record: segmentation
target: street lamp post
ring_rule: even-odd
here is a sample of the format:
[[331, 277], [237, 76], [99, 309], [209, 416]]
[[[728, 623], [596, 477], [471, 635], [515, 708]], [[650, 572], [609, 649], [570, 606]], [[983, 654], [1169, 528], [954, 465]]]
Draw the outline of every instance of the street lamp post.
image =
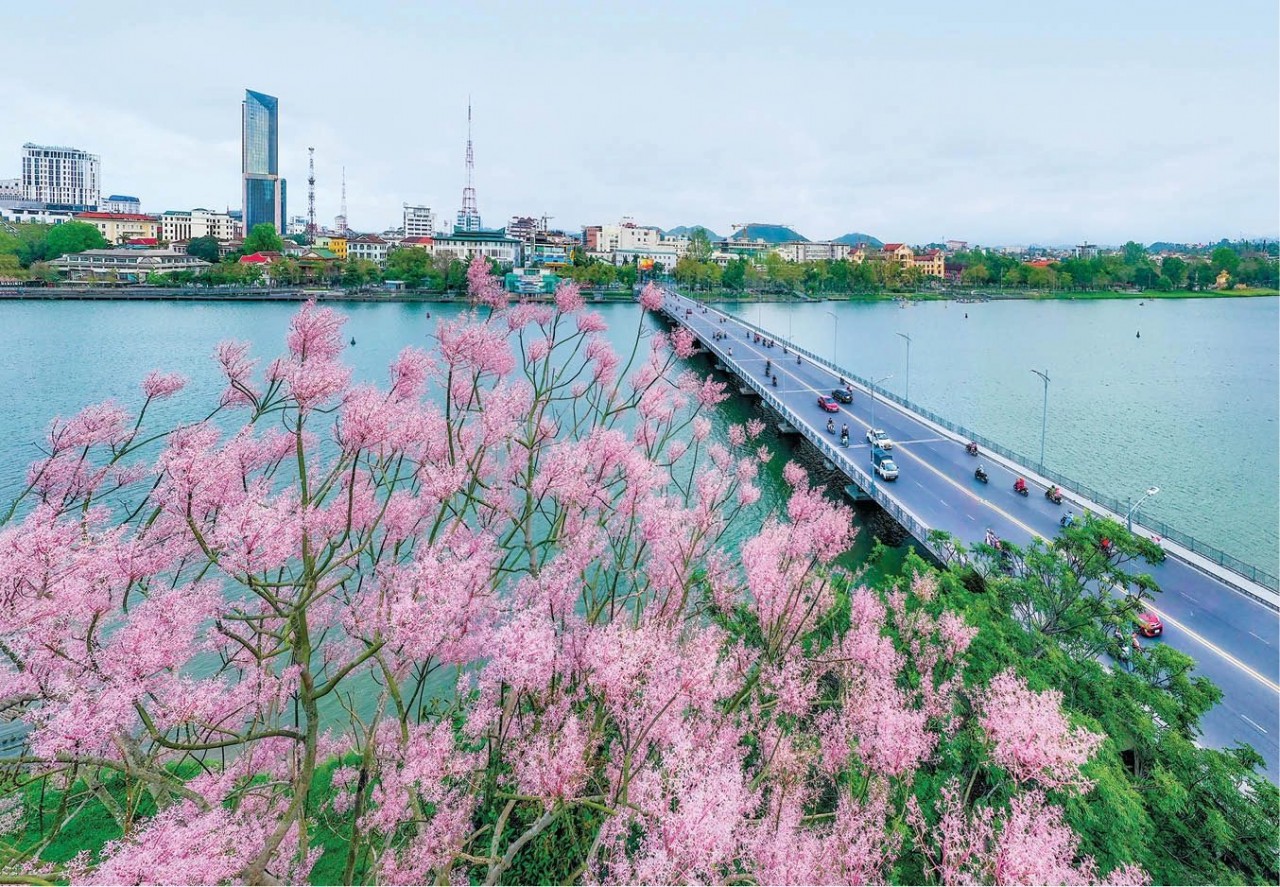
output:
[[836, 366], [838, 330], [838, 318], [833, 312], [827, 311], [823, 311], [825, 315], [832, 318], [833, 322], [833, 339], [832, 366]]
[[1132, 504], [1128, 510], [1126, 517], [1127, 530], [1132, 533], [1132, 516], [1146, 499], [1158, 494], [1160, 491], [1159, 487], [1154, 486], [1147, 489], [1145, 493], [1137, 502]]
[[870, 383], [871, 401], [871, 428], [874, 429], [877, 427], [875, 423], [876, 387], [882, 383], [892, 378], [892, 373]]
[[1044, 385], [1044, 398], [1042, 416], [1042, 431], [1039, 468], [1043, 471], [1044, 463], [1045, 439], [1047, 425], [1047, 404], [1048, 388], [1050, 380], [1047, 370], [1043, 371], [1033, 369], [1030, 371], [1042, 378]]
[[910, 402], [909, 391], [910, 365], [910, 356], [911, 336], [900, 332], [896, 334], [907, 342], [906, 363], [906, 371], [905, 392], [904, 399]]

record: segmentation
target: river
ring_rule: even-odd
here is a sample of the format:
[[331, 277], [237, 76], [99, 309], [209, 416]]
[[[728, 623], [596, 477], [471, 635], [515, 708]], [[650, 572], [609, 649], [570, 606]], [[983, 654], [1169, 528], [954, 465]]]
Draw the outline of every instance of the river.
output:
[[1273, 298], [1215, 298], [1210, 299], [947, 302], [892, 303], [856, 302], [736, 304], [723, 307], [818, 354], [868, 380], [890, 376], [884, 386], [935, 412], [1038, 462], [1046, 387], [1034, 369], [1049, 376], [1044, 465], [1121, 501], [1157, 486], [1160, 492], [1143, 503], [1141, 511], [1273, 574], [1280, 575], [1280, 300]]
[[[892, 303], [842, 302], [727, 306], [744, 317], [825, 356], [835, 351], [838, 364], [865, 378], [891, 377], [883, 384], [927, 408], [1030, 457], [1038, 458], [1045, 387], [1033, 368], [1049, 375], [1045, 465], [1122, 500], [1157, 485], [1161, 490], [1141, 510], [1276, 575], [1280, 498], [1278, 435], [1280, 428], [1280, 300], [1272, 298], [1097, 301], [921, 302], [904, 308]], [[50, 418], [110, 397], [135, 404], [140, 379], [153, 368], [182, 372], [192, 379], [184, 396], [162, 405], [166, 420], [188, 420], [222, 388], [210, 356], [216, 343], [227, 338], [250, 340], [264, 360], [278, 354], [294, 303], [7, 301], [1, 304], [0, 390], [7, 392], [0, 418], [0, 501], [16, 493]], [[387, 364], [404, 345], [428, 347], [435, 322], [462, 309], [449, 304], [347, 303], [348, 333], [358, 344], [346, 352], [358, 379], [384, 382]], [[636, 305], [601, 305], [618, 346], [626, 342], [638, 319]], [[737, 397], [720, 408], [719, 424], [744, 420], [749, 408]], [[774, 470], [767, 479], [762, 505], [775, 508], [782, 490]]]

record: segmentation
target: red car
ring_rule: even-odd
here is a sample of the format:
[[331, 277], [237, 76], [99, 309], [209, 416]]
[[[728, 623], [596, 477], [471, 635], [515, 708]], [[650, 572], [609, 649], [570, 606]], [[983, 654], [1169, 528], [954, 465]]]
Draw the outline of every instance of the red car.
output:
[[1157, 614], [1150, 612], [1144, 612], [1135, 617], [1135, 620], [1139, 633], [1148, 638], [1161, 637], [1163, 630], [1162, 623]]
[[817, 399], [818, 404], [821, 408], [830, 413], [834, 413], [839, 412], [839, 405], [833, 398], [823, 395], [819, 395]]

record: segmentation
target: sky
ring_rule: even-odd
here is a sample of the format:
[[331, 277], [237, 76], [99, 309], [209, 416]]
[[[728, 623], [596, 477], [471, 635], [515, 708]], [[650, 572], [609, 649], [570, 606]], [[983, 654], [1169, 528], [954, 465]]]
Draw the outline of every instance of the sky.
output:
[[426, 204], [450, 222], [462, 202], [467, 98], [472, 102], [478, 205], [486, 227], [502, 227], [512, 215], [550, 216], [550, 226], [570, 231], [623, 218], [664, 228], [700, 223], [725, 236], [739, 223], [782, 223], [815, 240], [855, 231], [910, 244], [955, 239], [988, 245], [1202, 241], [1280, 234], [1280, 14], [1276, 0], [1077, 2], [771, 2], [559, 0], [420, 3], [365, 0], [357, 2], [169, 4], [72, 2], [20, 4], [7, 11], [6, 62], [0, 70], [0, 178], [18, 176], [23, 142], [70, 145], [101, 155], [103, 192], [140, 196], [144, 211], [237, 207], [240, 201], [240, 112], [246, 87], [280, 99], [280, 158], [292, 215], [306, 213], [307, 147], [316, 147], [317, 218], [328, 224], [339, 211], [341, 171], [345, 166], [350, 227], [371, 232], [399, 225], [403, 203]]

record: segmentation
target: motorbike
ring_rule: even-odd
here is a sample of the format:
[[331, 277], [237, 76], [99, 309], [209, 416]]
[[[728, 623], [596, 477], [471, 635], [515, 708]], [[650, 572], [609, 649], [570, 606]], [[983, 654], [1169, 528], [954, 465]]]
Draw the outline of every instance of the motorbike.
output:
[[1074, 517], [1072, 513], [1069, 512], [1061, 516], [1059, 522], [1060, 526], [1067, 528], [1074, 524]]
[[1045, 489], [1045, 497], [1056, 504], [1061, 504], [1063, 500], [1063, 496], [1059, 488], [1055, 486]]
[[966, 450], [970, 456], [976, 456], [979, 454], [979, 450], [978, 446], [976, 442], [970, 441], [966, 446]]
[[826, 427], [827, 433], [834, 434], [836, 430], [833, 421], [829, 419]]
[[770, 376], [772, 373], [771, 361], [766, 360], [766, 364], [765, 371], [766, 376]]
[[842, 432], [841, 437], [841, 446], [844, 447], [848, 446], [849, 437], [847, 432]]
[[773, 387], [777, 387], [778, 385], [778, 378], [776, 374], [775, 373], [772, 377], [772, 383]]
[[1018, 478], [1014, 483], [1013, 488], [1015, 492], [1025, 497], [1029, 495], [1029, 490], [1026, 483], [1022, 478]]
[[985, 470], [980, 465], [975, 471], [974, 476], [975, 480], [985, 484], [988, 483], [989, 478]]

